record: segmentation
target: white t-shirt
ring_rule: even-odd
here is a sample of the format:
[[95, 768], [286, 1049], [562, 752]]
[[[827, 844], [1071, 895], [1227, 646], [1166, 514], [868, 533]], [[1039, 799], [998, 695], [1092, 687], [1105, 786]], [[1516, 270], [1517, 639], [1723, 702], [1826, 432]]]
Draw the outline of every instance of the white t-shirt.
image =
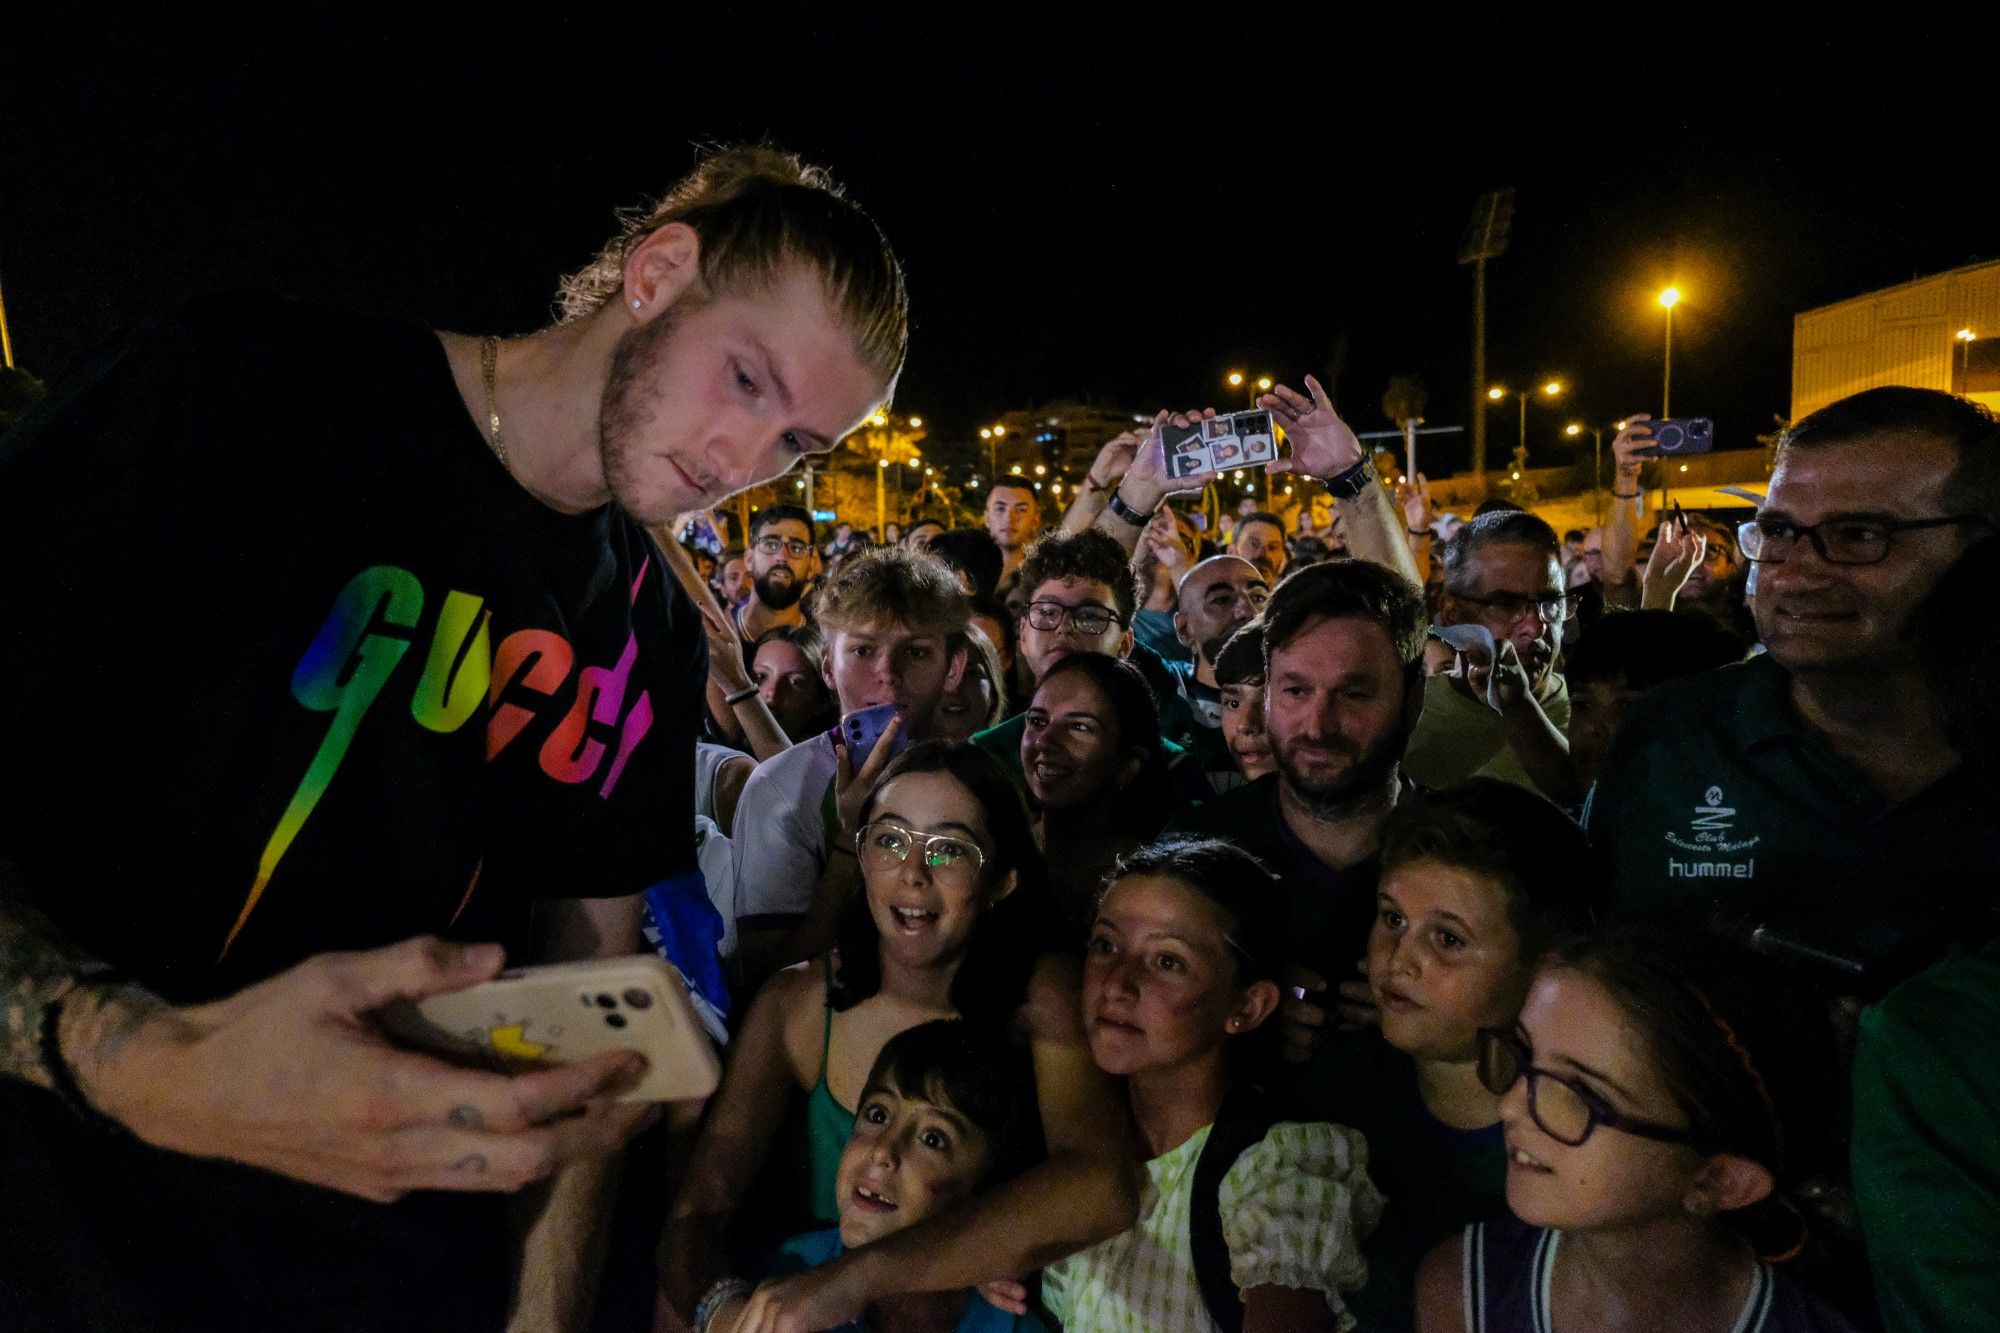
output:
[[731, 838], [736, 863], [733, 909], [737, 922], [747, 917], [804, 914], [822, 876], [828, 855], [822, 805], [838, 771], [838, 754], [831, 731], [800, 742], [759, 765], [746, 784], [736, 809]]

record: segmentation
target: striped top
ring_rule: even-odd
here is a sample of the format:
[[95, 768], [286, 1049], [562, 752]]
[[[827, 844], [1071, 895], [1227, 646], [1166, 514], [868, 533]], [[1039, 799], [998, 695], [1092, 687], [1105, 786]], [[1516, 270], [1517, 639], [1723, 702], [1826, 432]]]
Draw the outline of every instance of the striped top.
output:
[[[1462, 1277], [1466, 1326], [1470, 1333], [1556, 1333], [1551, 1310], [1555, 1260], [1563, 1234], [1558, 1230], [1535, 1229], [1511, 1217], [1502, 1221], [1471, 1224], [1464, 1232]], [[1855, 1333], [1853, 1323], [1760, 1259], [1749, 1292], [1728, 1333]]]

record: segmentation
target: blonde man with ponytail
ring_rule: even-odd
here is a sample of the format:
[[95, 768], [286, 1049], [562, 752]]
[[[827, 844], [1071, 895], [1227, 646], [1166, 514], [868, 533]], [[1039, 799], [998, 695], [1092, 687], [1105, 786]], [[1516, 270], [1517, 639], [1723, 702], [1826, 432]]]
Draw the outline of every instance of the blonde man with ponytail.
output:
[[[826, 451], [890, 397], [905, 356], [908, 320], [902, 269], [876, 225], [821, 172], [774, 148], [716, 150], [563, 285], [561, 319], [524, 337], [483, 338], [253, 296], [205, 300], [141, 326], [85, 364], [49, 405], [0, 442], [0, 596], [13, 638], [0, 670], [0, 786], [15, 794], [0, 820], [0, 1179], [35, 1243], [0, 1246], [0, 1287], [15, 1324], [70, 1328], [581, 1328], [589, 1317], [611, 1163], [646, 1111], [617, 1100], [644, 1067], [632, 1052], [513, 1074], [466, 1069], [392, 1043], [373, 1017], [384, 1005], [468, 988], [506, 965], [640, 951], [641, 894], [693, 876], [693, 730], [702, 711], [701, 622], [670, 583], [646, 529], [784, 473], [804, 453]], [[103, 707], [137, 687], [154, 705]]]

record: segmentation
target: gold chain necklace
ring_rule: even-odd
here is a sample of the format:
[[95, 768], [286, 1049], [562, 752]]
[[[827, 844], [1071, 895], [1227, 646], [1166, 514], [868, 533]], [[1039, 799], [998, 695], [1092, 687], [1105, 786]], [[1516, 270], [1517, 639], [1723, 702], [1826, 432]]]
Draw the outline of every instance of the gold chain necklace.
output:
[[504, 435], [496, 398], [496, 370], [499, 339], [490, 335], [482, 339], [482, 361], [488, 441], [497, 458], [511, 475], [512, 471], [505, 444]]

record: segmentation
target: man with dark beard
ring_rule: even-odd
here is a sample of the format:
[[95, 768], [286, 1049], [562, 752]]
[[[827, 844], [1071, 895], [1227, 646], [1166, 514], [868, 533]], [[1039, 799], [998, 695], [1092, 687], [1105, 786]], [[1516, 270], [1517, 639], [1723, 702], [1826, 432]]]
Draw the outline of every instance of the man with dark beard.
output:
[[801, 506], [780, 503], [762, 509], [752, 518], [748, 548], [752, 593], [735, 613], [735, 623], [746, 642], [753, 643], [772, 628], [801, 626], [806, 623], [802, 598], [819, 564], [816, 538], [810, 514]]
[[1364, 951], [1374, 909], [1379, 827], [1410, 787], [1400, 772], [1401, 756], [1423, 708], [1422, 654], [1428, 619], [1420, 592], [1408, 580], [1380, 566], [1360, 560], [1338, 560], [1298, 571], [1279, 585], [1263, 610], [1266, 664], [1266, 726], [1278, 771], [1200, 807], [1184, 821], [1186, 831], [1228, 838], [1261, 859], [1278, 877], [1286, 900], [1287, 938], [1294, 949], [1283, 1016], [1287, 1058], [1307, 1059], [1325, 1020], [1328, 982], [1349, 979]]

